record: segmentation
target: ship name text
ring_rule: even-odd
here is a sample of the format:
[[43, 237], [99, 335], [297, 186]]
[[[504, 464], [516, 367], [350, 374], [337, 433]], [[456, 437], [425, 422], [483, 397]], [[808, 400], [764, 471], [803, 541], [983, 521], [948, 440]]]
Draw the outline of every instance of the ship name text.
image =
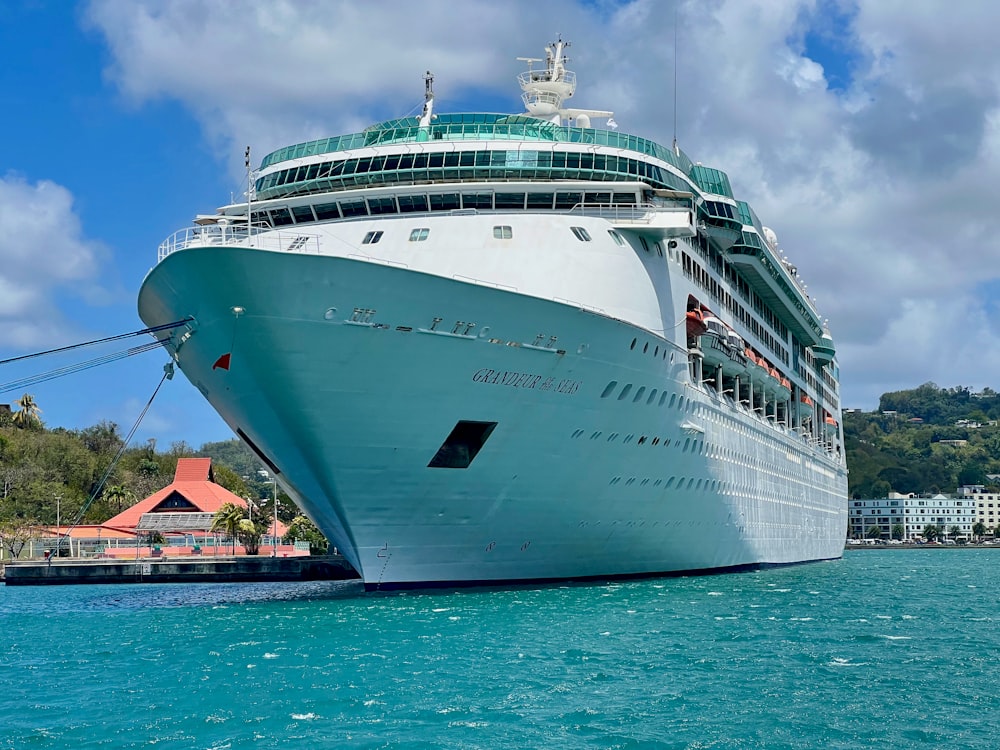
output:
[[488, 368], [481, 368], [472, 375], [473, 382], [500, 385], [516, 388], [544, 391], [553, 391], [566, 394], [575, 394], [583, 382], [569, 379], [558, 379], [554, 377], [546, 377], [537, 374], [512, 371], [501, 371]]

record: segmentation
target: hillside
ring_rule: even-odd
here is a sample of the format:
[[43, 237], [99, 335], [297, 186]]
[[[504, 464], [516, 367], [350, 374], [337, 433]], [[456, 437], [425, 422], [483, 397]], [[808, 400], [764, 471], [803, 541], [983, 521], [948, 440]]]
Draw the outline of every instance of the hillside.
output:
[[849, 471], [849, 492], [852, 497], [885, 497], [890, 490], [903, 493], [916, 492], [952, 492], [962, 484], [993, 484], [986, 475], [1000, 474], [1000, 395], [988, 387], [978, 394], [962, 386], [942, 389], [930, 382], [913, 389], [883, 394], [875, 412], [847, 412], [843, 418]]

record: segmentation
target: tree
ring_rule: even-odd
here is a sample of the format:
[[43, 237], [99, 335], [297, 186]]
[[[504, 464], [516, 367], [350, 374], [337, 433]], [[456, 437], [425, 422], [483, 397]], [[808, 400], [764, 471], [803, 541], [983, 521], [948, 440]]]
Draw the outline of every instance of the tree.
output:
[[117, 513], [121, 513], [123, 509], [123, 503], [129, 504], [134, 497], [128, 488], [121, 484], [108, 486], [104, 491], [103, 498], [109, 504], [115, 503], [117, 507]]
[[891, 538], [897, 540], [903, 540], [905, 533], [905, 529], [903, 525], [897, 523], [892, 526], [891, 533]]
[[973, 535], [977, 540], [981, 540], [984, 535], [985, 535], [987, 530], [985, 524], [980, 521], [973, 525], [972, 530]]
[[300, 515], [294, 518], [289, 525], [286, 534], [281, 540], [285, 543], [293, 543], [297, 541], [309, 541], [311, 554], [325, 554], [329, 547], [329, 542], [318, 528], [306, 516]]
[[872, 524], [874, 525], [869, 526], [866, 532], [866, 537], [872, 539], [880, 539], [882, 534], [881, 529], [878, 525]]
[[259, 520], [251, 520], [244, 517], [239, 523], [237, 530], [237, 534], [245, 549], [247, 555], [258, 555], [260, 542], [267, 529], [267, 525]]
[[928, 541], [935, 541], [938, 537], [940, 533], [940, 530], [938, 526], [934, 524], [926, 524], [922, 532], [923, 538]]
[[948, 530], [948, 535], [951, 539], [955, 539], [959, 536], [960, 532], [960, 528], [956, 525], [952, 525]]
[[41, 421], [39, 416], [42, 410], [37, 405], [32, 394], [25, 393], [16, 403], [20, 407], [19, 411], [14, 413], [12, 419], [14, 425], [19, 428], [23, 429], [37, 427], [41, 427]]
[[12, 559], [17, 559], [27, 544], [38, 536], [36, 524], [15, 519], [0, 523], [0, 547], [9, 553]]
[[235, 545], [240, 527], [241, 521], [245, 520], [245, 513], [244, 509], [231, 502], [221, 506], [214, 516], [211, 531], [223, 531], [232, 543], [232, 553], [235, 554]]

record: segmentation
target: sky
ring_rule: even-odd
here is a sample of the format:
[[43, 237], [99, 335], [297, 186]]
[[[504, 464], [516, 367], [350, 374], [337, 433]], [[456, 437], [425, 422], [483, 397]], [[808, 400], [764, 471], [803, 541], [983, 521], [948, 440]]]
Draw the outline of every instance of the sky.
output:
[[[749, 202], [798, 268], [838, 344], [843, 406], [873, 410], [881, 393], [934, 382], [943, 387], [1000, 388], [1000, 52], [1000, 6], [982, 0], [946, 4], [921, 0], [507, 0], [340, 2], [333, 0], [84, 0], [3, 0], [0, 11], [0, 360], [137, 330], [136, 295], [160, 242], [201, 214], [245, 196], [244, 148], [251, 146], [254, 163], [282, 145], [359, 131], [378, 120], [420, 113], [424, 70], [435, 72], [436, 112], [520, 112], [519, 57], [539, 57], [557, 36], [571, 41], [569, 68], [577, 72], [576, 107], [613, 110], [620, 130], [669, 144], [674, 135], [691, 159], [727, 171], [737, 197]], [[149, 352], [22, 388], [23, 379], [146, 342], [136, 338], [61, 355], [0, 364], [0, 404], [32, 392], [48, 427], [82, 428], [109, 419], [129, 434], [160, 381], [166, 352]], [[155, 439], [159, 448], [229, 439], [232, 433], [181, 374], [162, 386], [132, 440]]]

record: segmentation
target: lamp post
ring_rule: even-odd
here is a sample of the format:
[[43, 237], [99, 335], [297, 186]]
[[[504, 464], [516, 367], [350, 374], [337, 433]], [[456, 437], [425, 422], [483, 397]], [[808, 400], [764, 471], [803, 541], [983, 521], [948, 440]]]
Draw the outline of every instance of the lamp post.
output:
[[278, 506], [276, 484], [276, 477], [272, 477], [274, 509], [274, 525], [272, 539], [272, 557], [276, 557], [278, 538], [277, 540], [278, 524]]

